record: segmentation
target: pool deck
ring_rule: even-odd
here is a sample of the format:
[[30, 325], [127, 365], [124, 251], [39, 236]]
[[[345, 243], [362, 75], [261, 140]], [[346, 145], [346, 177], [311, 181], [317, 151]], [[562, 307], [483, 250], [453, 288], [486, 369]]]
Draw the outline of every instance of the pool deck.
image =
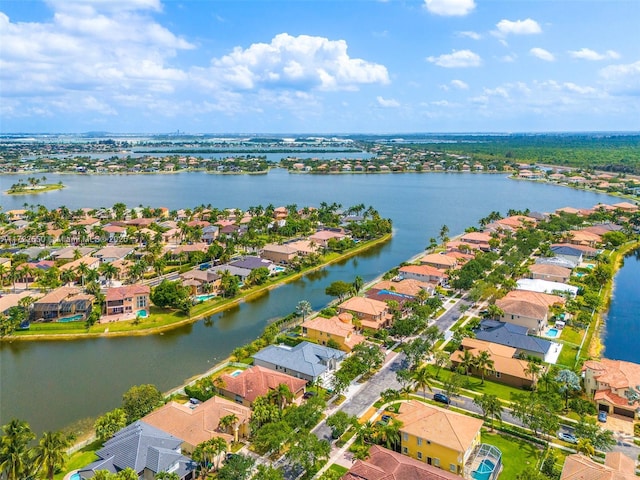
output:
[[[130, 313], [126, 313], [114, 315], [104, 315], [100, 318], [99, 323], [102, 324], [106, 324], [115, 322], [132, 320], [136, 318], [137, 311]], [[142, 317], [147, 319], [148, 317]]]

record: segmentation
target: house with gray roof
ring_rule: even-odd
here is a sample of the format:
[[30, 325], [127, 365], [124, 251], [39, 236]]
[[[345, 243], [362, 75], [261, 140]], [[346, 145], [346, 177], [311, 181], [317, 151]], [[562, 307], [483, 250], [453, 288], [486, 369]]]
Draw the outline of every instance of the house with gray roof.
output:
[[345, 357], [345, 352], [324, 346], [305, 341], [293, 347], [282, 345], [271, 345], [256, 353], [253, 357], [255, 365], [270, 369], [312, 382], [320, 378], [326, 378], [333, 371], [337, 369], [339, 364]]
[[220, 275], [224, 272], [228, 272], [232, 275], [237, 276], [240, 280], [244, 282], [251, 272], [251, 270], [246, 268], [242, 268], [227, 264], [224, 264], [219, 266], [211, 268], [216, 273]]
[[552, 363], [556, 356], [554, 353], [556, 344], [544, 339], [538, 337], [527, 335], [528, 328], [527, 327], [499, 321], [498, 320], [484, 319], [474, 331], [476, 339], [516, 348], [516, 356], [522, 354], [539, 358], [546, 362]]
[[553, 253], [555, 257], [563, 258], [572, 262], [578, 265], [583, 261], [583, 253], [581, 249], [571, 246], [562, 244], [564, 245], [552, 245], [550, 248]]
[[574, 268], [579, 264], [575, 261], [563, 257], [557, 256], [553, 257], [539, 257], [535, 259], [535, 264], [540, 265], [550, 265], [562, 267], [570, 269]]
[[112, 473], [117, 473], [127, 468], [133, 469], [141, 480], [153, 479], [158, 472], [175, 472], [181, 480], [190, 480], [194, 478], [195, 464], [187, 457], [181, 454], [181, 446], [184, 441], [176, 437], [141, 421], [137, 421], [120, 430], [110, 439], [96, 453], [99, 459], [79, 470], [78, 474], [82, 480], [87, 480], [93, 478], [98, 470], [106, 470]]
[[229, 265], [240, 268], [252, 270], [259, 268], [267, 268], [271, 274], [275, 272], [275, 265], [272, 261], [255, 256], [246, 256], [236, 260], [229, 262]]

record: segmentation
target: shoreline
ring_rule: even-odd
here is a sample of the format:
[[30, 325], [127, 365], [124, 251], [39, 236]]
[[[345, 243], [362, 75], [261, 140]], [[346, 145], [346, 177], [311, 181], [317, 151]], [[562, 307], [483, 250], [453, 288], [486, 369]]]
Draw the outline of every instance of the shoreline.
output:
[[165, 325], [137, 330], [129, 330], [110, 332], [63, 333], [57, 334], [53, 333], [28, 335], [13, 335], [0, 338], [0, 342], [11, 343], [15, 340], [20, 341], [54, 341], [59, 340], [70, 341], [88, 338], [101, 338], [154, 335], [197, 322], [203, 318], [213, 315], [243, 302], [248, 301], [269, 291], [299, 279], [306, 275], [322, 269], [337, 262], [348, 259], [375, 246], [385, 243], [394, 237], [391, 233], [362, 244], [355, 248], [324, 263], [293, 274], [280, 281], [257, 289], [219, 305], [214, 306], [196, 315]]

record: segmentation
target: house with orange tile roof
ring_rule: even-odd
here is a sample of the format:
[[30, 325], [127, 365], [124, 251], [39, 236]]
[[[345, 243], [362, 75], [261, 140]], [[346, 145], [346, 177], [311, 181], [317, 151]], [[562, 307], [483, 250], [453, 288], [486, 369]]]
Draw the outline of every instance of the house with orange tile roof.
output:
[[588, 397], [593, 398], [597, 405], [599, 410], [632, 418], [636, 417], [640, 412], [640, 364], [618, 360], [612, 360], [604, 358], [600, 360], [589, 360], [584, 363], [582, 369], [584, 373], [584, 387]]
[[450, 472], [457, 474], [462, 474], [476, 447], [480, 445], [480, 432], [483, 424], [482, 420], [448, 410], [426, 404], [416, 400], [401, 403], [399, 413], [396, 417], [402, 424], [400, 428], [402, 454]]
[[505, 297], [498, 299], [495, 303], [503, 312], [500, 318], [501, 321], [527, 327], [531, 334], [540, 335], [547, 324], [548, 320], [550, 307], [557, 304], [564, 305], [566, 301], [560, 296], [524, 290], [516, 290], [508, 292]]
[[354, 296], [339, 304], [337, 308], [339, 314], [346, 313], [351, 313], [354, 317], [358, 318], [364, 328], [368, 328], [373, 330], [377, 330], [390, 326], [392, 320], [392, 316], [386, 302], [364, 297]]
[[330, 230], [321, 230], [309, 236], [309, 240], [318, 245], [324, 248], [327, 248], [329, 240], [333, 239], [338, 240], [342, 240], [347, 236], [343, 233]]
[[[229, 444], [242, 438], [249, 437], [249, 422], [251, 415], [251, 409], [247, 407], [218, 396], [215, 396], [204, 402], [200, 403], [180, 403], [172, 401], [155, 410], [140, 420], [182, 440], [182, 452], [188, 455], [192, 453], [196, 446], [201, 443], [217, 437], [222, 438]], [[224, 416], [235, 415], [237, 419], [232, 426], [225, 428], [220, 427], [220, 421]]]
[[488, 245], [489, 241], [492, 238], [490, 233], [486, 232], [470, 232], [460, 237], [460, 241], [467, 243], [470, 243], [480, 245]]
[[[531, 388], [533, 385], [533, 380], [526, 372], [529, 362], [515, 357], [518, 349], [515, 348], [473, 338], [463, 338], [460, 349], [450, 354], [450, 359], [454, 368], [460, 365], [464, 350], [469, 350], [476, 358], [480, 352], [484, 351], [488, 352], [490, 358], [494, 363], [493, 368], [484, 374], [485, 378], [519, 388]], [[474, 376], [480, 376], [483, 374], [477, 368], [473, 367], [470, 371]]]
[[357, 333], [357, 329], [353, 322], [353, 315], [350, 313], [341, 313], [341, 314], [327, 318], [320, 316], [314, 318], [306, 321], [301, 325], [303, 335], [316, 343], [327, 346], [330, 340], [334, 340], [342, 351], [350, 352], [354, 346], [364, 341], [365, 337]]
[[144, 316], [148, 315], [150, 303], [150, 288], [148, 285], [136, 284], [117, 287], [113, 287], [108, 289], [106, 293], [105, 306], [105, 316], [139, 313], [144, 312]]
[[257, 397], [268, 395], [270, 391], [276, 390], [280, 384], [286, 384], [294, 395], [294, 399], [299, 399], [304, 393], [304, 387], [308, 384], [306, 380], [297, 378], [259, 366], [254, 366], [246, 370], [235, 376], [227, 374], [222, 375], [219, 388], [221, 394], [235, 402], [249, 407]]
[[397, 293], [409, 297], [416, 297], [421, 291], [425, 291], [430, 294], [434, 291], [435, 285], [431, 283], [418, 281], [413, 279], [404, 279], [399, 281], [391, 280], [383, 280], [373, 285], [365, 294], [369, 297], [370, 292], [375, 293], [381, 291], [387, 291]]
[[582, 245], [590, 247], [594, 247], [602, 242], [601, 236], [597, 234], [582, 230], [572, 230], [568, 232], [569, 238], [569, 243], [573, 245]]
[[78, 321], [86, 319], [86, 316], [91, 312], [95, 298], [93, 295], [85, 294], [81, 288], [75, 287], [64, 286], [55, 289], [33, 303], [31, 318], [37, 321], [57, 321], [76, 316]]
[[531, 279], [545, 280], [555, 282], [566, 283], [569, 279], [571, 275], [571, 269], [555, 265], [541, 264], [533, 264], [528, 267], [530, 273], [529, 275]]
[[84, 256], [79, 258], [68, 263], [63, 264], [59, 268], [60, 272], [67, 271], [71, 271], [76, 270], [82, 263], [87, 267], [92, 270], [96, 270], [100, 265], [100, 259], [95, 257], [89, 256]]
[[568, 455], [565, 460], [561, 474], [560, 480], [637, 480], [635, 473], [635, 460], [619, 452], [606, 452], [604, 464], [596, 462], [587, 456], [580, 453]]
[[637, 204], [635, 204], [628, 202], [621, 202], [611, 205], [616, 209], [617, 209], [621, 210], [625, 212], [634, 213], [639, 211], [640, 209]]
[[275, 263], [286, 264], [290, 263], [295, 258], [298, 256], [298, 249], [288, 244], [278, 245], [280, 244], [266, 244], [259, 255], [263, 258], [269, 260]]
[[377, 445], [372, 445], [369, 450], [369, 457], [365, 460], [357, 460], [347, 473], [342, 476], [340, 480], [460, 480], [459, 476], [428, 464], [423, 461], [417, 460]]
[[399, 271], [400, 276], [404, 279], [412, 279], [425, 282], [440, 284], [444, 283], [448, 279], [448, 275], [441, 270], [438, 269], [429, 265], [407, 265], [400, 268]]
[[419, 260], [422, 265], [428, 265], [438, 269], [444, 270], [451, 269], [455, 268], [458, 264], [458, 259], [454, 256], [446, 254], [432, 254], [434, 253], [426, 255]]

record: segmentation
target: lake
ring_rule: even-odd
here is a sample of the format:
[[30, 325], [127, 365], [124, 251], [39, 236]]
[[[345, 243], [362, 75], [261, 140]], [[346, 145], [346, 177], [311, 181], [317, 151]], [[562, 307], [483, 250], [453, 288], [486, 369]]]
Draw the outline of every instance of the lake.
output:
[[[273, 290], [261, 297], [203, 321], [160, 335], [141, 337], [68, 341], [0, 343], [0, 425], [15, 417], [27, 420], [36, 431], [59, 428], [79, 419], [98, 415], [119, 405], [123, 393], [133, 384], [152, 383], [165, 391], [206, 370], [228, 355], [233, 349], [257, 337], [268, 322], [293, 311], [298, 301], [306, 298], [317, 311], [331, 300], [323, 291], [334, 280], [351, 281], [358, 275], [368, 282], [423, 250], [446, 223], [453, 237], [495, 209], [505, 214], [509, 208], [548, 212], [567, 205], [583, 209], [601, 202], [617, 203], [618, 199], [602, 194], [539, 183], [512, 180], [497, 174], [436, 173], [306, 175], [289, 173], [281, 168], [264, 175], [212, 175], [201, 172], [158, 175], [111, 175], [107, 176], [47, 175], [47, 182], [63, 182], [68, 188], [39, 195], [0, 196], [3, 209], [23, 208], [23, 204], [42, 204], [50, 208], [65, 205], [70, 208], [110, 206], [119, 201], [131, 206], [146, 205], [176, 209], [209, 204], [219, 208], [246, 208], [258, 204], [317, 206], [322, 202], [337, 202], [346, 207], [361, 203], [374, 206], [384, 216], [394, 220], [394, 236], [392, 240], [365, 253]], [[0, 186], [3, 191], [21, 176], [0, 176]]]
[[614, 280], [614, 288], [609, 310], [606, 316], [602, 337], [604, 348], [604, 357], [612, 359], [640, 363], [640, 282], [640, 249], [625, 256], [623, 266], [617, 273]]

